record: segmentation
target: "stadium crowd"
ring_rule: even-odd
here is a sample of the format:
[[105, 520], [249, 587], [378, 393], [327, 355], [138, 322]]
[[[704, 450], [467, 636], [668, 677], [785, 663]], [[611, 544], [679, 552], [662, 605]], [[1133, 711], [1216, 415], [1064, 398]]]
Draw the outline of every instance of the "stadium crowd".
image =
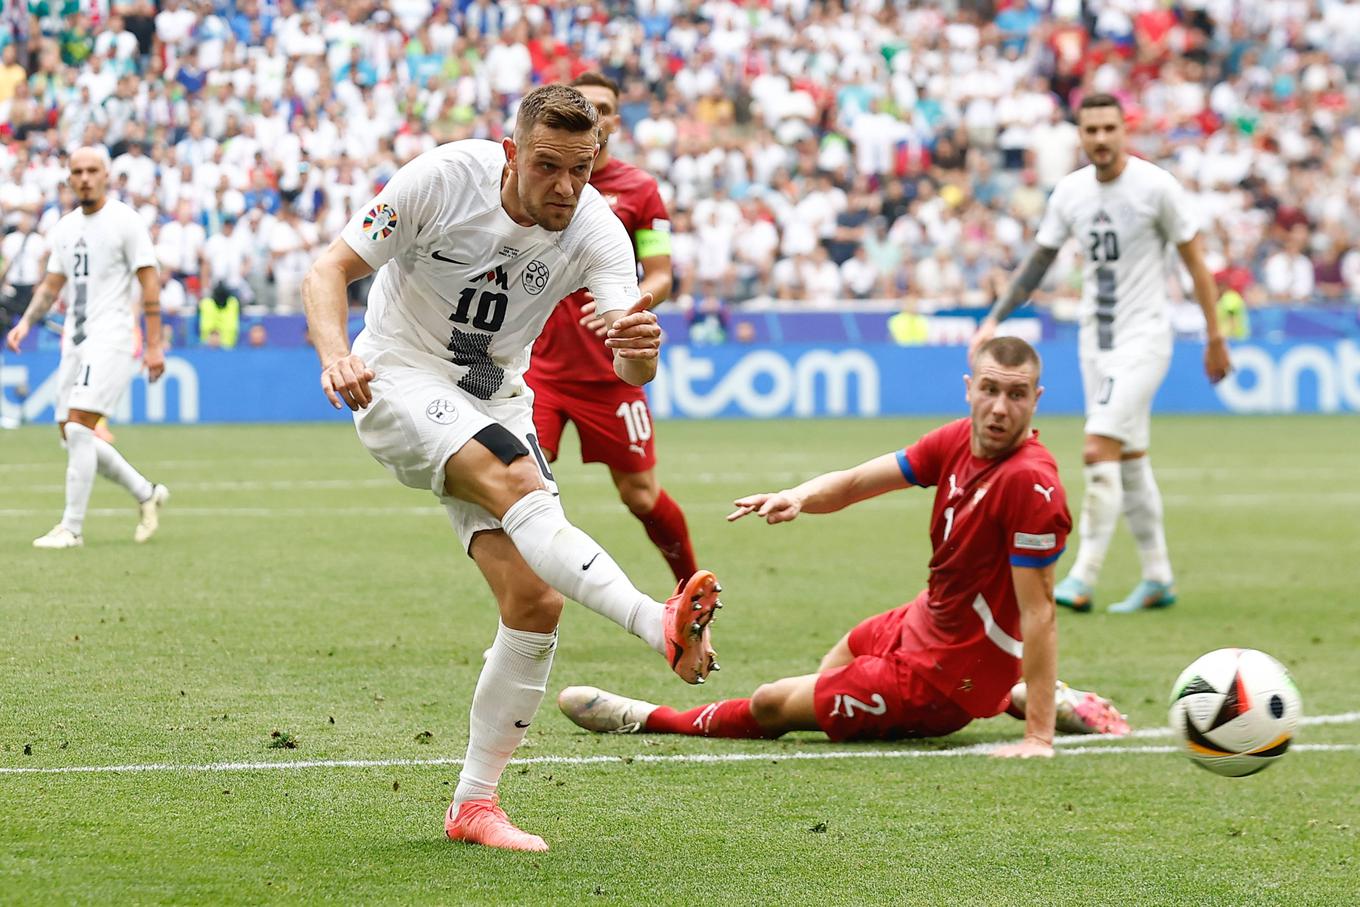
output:
[[[1360, 62], [1360, 2], [1336, 0], [1075, 0], [939, 3], [884, 0], [664, 0], [521, 3], [486, 0], [94, 0], [33, 0], [6, 4], [0, 33], [0, 205], [10, 283], [32, 278], [43, 233], [72, 202], [63, 185], [66, 152], [86, 143], [110, 149], [114, 194], [138, 208], [151, 226], [162, 265], [167, 310], [190, 311], [215, 288], [274, 311], [298, 311], [300, 281], [315, 254], [402, 163], [439, 143], [469, 137], [500, 138], [521, 94], [530, 86], [598, 68], [621, 82], [624, 129], [614, 153], [657, 174], [672, 213], [678, 298], [738, 301], [764, 297], [820, 305], [870, 298], [917, 301], [921, 307], [989, 303], [1031, 240], [1049, 189], [1079, 162], [1078, 136], [1069, 113], [1085, 91], [1112, 91], [1126, 103], [1134, 151], [1169, 167], [1195, 195], [1219, 282], [1255, 304], [1360, 298], [1360, 82], [1346, 78]], [[1044, 299], [1059, 304], [1079, 292], [1079, 250], [1070, 247], [1050, 273]]]

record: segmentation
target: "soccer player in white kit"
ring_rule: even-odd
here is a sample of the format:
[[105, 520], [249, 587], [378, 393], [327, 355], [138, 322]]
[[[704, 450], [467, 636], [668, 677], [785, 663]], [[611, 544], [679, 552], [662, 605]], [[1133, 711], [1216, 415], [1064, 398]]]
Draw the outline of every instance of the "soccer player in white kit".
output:
[[[639, 293], [631, 240], [603, 197], [587, 184], [598, 147], [597, 110], [577, 89], [546, 84], [521, 99], [513, 140], [452, 142], [421, 155], [400, 169], [313, 265], [303, 284], [304, 307], [322, 368], [321, 385], [334, 406], [350, 406], [361, 442], [405, 485], [434, 492], [497, 599], [501, 622], [473, 696], [467, 756], [444, 825], [450, 839], [515, 850], [546, 851], [544, 839], [517, 829], [499, 808], [496, 785], [545, 694], [564, 595], [615, 621], [663, 654], [683, 680], [700, 684], [716, 666], [707, 627], [719, 605], [714, 574], [699, 570], [664, 604], [638, 591], [601, 546], [567, 521], [533, 431], [532, 392], [523, 381], [531, 347], [557, 302], [584, 286], [610, 326], [605, 344], [614, 350], [616, 372], [624, 381], [641, 386], [655, 375], [661, 335], [647, 295]], [[346, 332], [346, 286], [377, 269], [363, 329], [350, 350]]]
[[1050, 198], [1036, 238], [1037, 246], [1006, 293], [981, 324], [970, 345], [970, 356], [995, 333], [997, 324], [1029, 298], [1069, 236], [1080, 241], [1086, 253], [1080, 314], [1079, 352], [1086, 406], [1084, 457], [1086, 490], [1081, 513], [1079, 550], [1073, 568], [1054, 590], [1057, 603], [1078, 611], [1091, 610], [1094, 590], [1121, 511], [1126, 516], [1142, 562], [1142, 581], [1109, 611], [1125, 614], [1175, 603], [1173, 575], [1164, 532], [1162, 499], [1148, 459], [1152, 401], [1169, 368], [1173, 339], [1166, 288], [1171, 277], [1167, 246], [1175, 247], [1193, 280], [1195, 299], [1204, 314], [1206, 328], [1205, 373], [1216, 384], [1231, 371], [1230, 357], [1216, 317], [1217, 288], [1204, 260], [1199, 230], [1186, 193], [1170, 173], [1126, 152], [1123, 109], [1113, 95], [1095, 94], [1083, 99], [1077, 115], [1083, 149], [1092, 163], [1060, 180]]
[[95, 435], [96, 424], [115, 407], [140, 367], [135, 354], [136, 310], [139, 295], [146, 325], [143, 358], [149, 380], [155, 382], [164, 371], [164, 356], [160, 346], [159, 281], [155, 254], [147, 226], [130, 206], [107, 196], [109, 160], [105, 149], [85, 146], [70, 154], [70, 184], [80, 207], [64, 215], [50, 232], [47, 273], [21, 318], [6, 336], [10, 349], [16, 352], [34, 324], [41, 321], [70, 281], [71, 291], [63, 330], [56, 418], [67, 448], [66, 501], [61, 523], [32, 543], [36, 548], [63, 549], [83, 546], [83, 525], [96, 472], [121, 485], [139, 502], [140, 517], [133, 540], [147, 542], [159, 527], [159, 510], [169, 498], [168, 488], [145, 479], [112, 445]]

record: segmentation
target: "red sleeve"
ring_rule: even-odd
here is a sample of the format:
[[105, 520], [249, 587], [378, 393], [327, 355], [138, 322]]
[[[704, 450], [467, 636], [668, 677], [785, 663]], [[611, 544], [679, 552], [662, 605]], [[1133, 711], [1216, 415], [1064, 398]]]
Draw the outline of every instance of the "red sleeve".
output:
[[1010, 476], [1006, 485], [1005, 526], [1009, 558], [1012, 566], [1040, 568], [1056, 562], [1064, 551], [1067, 537], [1073, 527], [1064, 491], [1055, 469], [1044, 464], [1018, 470]]
[[948, 456], [948, 451], [957, 440], [959, 422], [954, 422], [933, 430], [905, 449], [897, 452], [898, 465], [907, 481], [912, 485], [920, 487], [934, 487], [938, 482], [941, 470]]
[[649, 178], [639, 193], [639, 204], [637, 229], [646, 229], [670, 232], [670, 221], [668, 212], [662, 199], [656, 181]]

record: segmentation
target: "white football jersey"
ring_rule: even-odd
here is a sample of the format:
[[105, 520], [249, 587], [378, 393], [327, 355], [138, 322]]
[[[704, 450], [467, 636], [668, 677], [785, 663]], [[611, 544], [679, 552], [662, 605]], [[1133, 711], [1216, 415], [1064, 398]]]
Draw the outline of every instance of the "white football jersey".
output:
[[373, 201], [358, 211], [341, 236], [378, 273], [369, 297], [364, 329], [355, 350], [403, 348], [447, 361], [461, 388], [479, 399], [506, 397], [521, 392], [532, 346], [557, 302], [584, 286], [593, 293], [600, 312], [630, 308], [640, 295], [631, 239], [602, 196], [587, 184], [569, 226], [559, 233], [515, 223], [501, 206], [501, 177], [506, 158], [499, 142], [467, 140], [449, 143], [422, 154], [401, 168]]
[[64, 215], [54, 227], [49, 238], [51, 250], [46, 271], [64, 275], [68, 285], [68, 304], [63, 331], [63, 350], [75, 347], [88, 341], [101, 347], [132, 351], [135, 321], [141, 290], [136, 271], [144, 267], [157, 267], [157, 259], [147, 226], [133, 208], [118, 200], [108, 197], [97, 213], [87, 216], [79, 207]]
[[1167, 293], [1169, 250], [1194, 238], [1199, 229], [1186, 192], [1170, 173], [1147, 161], [1131, 156], [1119, 177], [1105, 184], [1097, 180], [1094, 166], [1083, 167], [1060, 180], [1050, 198], [1036, 238], [1039, 245], [1056, 250], [1071, 236], [1081, 244], [1085, 257], [1080, 315], [1080, 343], [1084, 349], [1107, 350], [1133, 342], [1169, 342], [1171, 331]]

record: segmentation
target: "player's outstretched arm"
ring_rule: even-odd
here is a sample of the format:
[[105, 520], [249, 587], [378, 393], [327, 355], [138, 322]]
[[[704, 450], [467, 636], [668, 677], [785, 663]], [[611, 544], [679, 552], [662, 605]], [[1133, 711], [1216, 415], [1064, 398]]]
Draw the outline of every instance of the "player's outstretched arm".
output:
[[1218, 383], [1231, 372], [1232, 367], [1226, 342], [1217, 318], [1217, 286], [1203, 256], [1202, 237], [1198, 233], [1193, 239], [1178, 246], [1178, 251], [1193, 280], [1195, 298], [1204, 315], [1206, 327], [1206, 345], [1204, 359], [1206, 375], [1212, 383]]
[[1056, 604], [1054, 600], [1054, 564], [1039, 568], [1012, 566], [1011, 573], [1021, 615], [1021, 636], [1023, 640], [1022, 673], [1029, 695], [1025, 707], [1026, 723], [1024, 740], [999, 748], [993, 755], [1004, 758], [1052, 757], [1055, 723], [1055, 692], [1057, 677], [1057, 643]]
[[6, 343], [11, 351], [18, 353], [21, 344], [30, 331], [33, 325], [41, 321], [59, 297], [66, 280], [62, 273], [47, 272], [25, 311], [19, 320], [7, 334]]
[[969, 362], [973, 363], [978, 349], [994, 336], [998, 324], [1028, 300], [1039, 286], [1057, 256], [1058, 250], [1037, 244], [1034, 250], [1025, 262], [1020, 272], [1011, 282], [1004, 297], [997, 302], [981, 323], [970, 342], [969, 351]]
[[346, 289], [350, 283], [372, 272], [372, 268], [341, 238], [336, 238], [310, 269], [302, 283], [302, 297], [310, 336], [322, 365], [321, 384], [323, 391], [336, 409], [344, 405], [355, 411], [367, 407], [373, 399], [368, 384], [375, 375], [361, 360], [350, 352], [348, 336], [348, 308]]
[[753, 512], [770, 524], [792, 521], [801, 513], [831, 513], [855, 503], [895, 490], [907, 487], [908, 483], [898, 464], [895, 452], [872, 459], [849, 469], [830, 472], [808, 480], [792, 489], [748, 495], [733, 501], [736, 508], [726, 519], [731, 523]]
[[623, 312], [606, 312], [601, 315], [607, 326], [605, 344], [613, 351], [615, 372], [621, 380], [635, 386], [641, 386], [651, 381], [656, 376], [661, 340], [661, 332], [656, 316], [650, 309], [654, 302], [651, 293], [644, 293], [631, 307]]

